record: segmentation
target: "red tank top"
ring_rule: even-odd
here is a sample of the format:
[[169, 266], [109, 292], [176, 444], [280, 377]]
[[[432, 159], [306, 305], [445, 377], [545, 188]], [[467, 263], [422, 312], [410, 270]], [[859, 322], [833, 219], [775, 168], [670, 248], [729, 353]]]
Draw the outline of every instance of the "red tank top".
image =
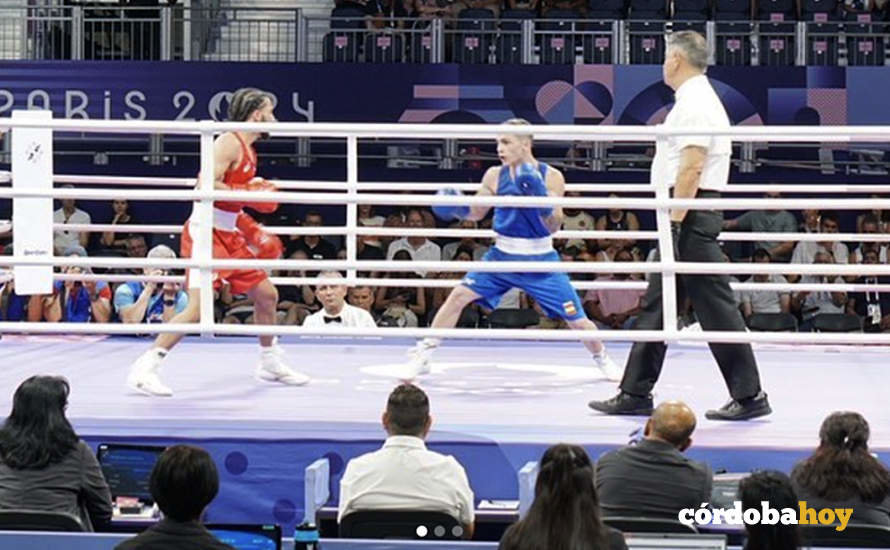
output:
[[[243, 189], [246, 184], [255, 177], [257, 165], [256, 162], [256, 154], [253, 148], [246, 143], [236, 132], [234, 134], [241, 144], [241, 157], [239, 163], [233, 168], [227, 171], [224, 175], [224, 183], [234, 190]], [[235, 202], [218, 201], [214, 204], [215, 208], [231, 212], [239, 212], [245, 203]]]

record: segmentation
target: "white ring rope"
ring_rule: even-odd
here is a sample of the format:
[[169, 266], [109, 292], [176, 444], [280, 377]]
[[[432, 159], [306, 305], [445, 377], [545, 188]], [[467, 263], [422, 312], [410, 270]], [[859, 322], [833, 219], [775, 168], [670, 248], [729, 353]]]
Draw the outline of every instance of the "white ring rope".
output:
[[[168, 133], [201, 136], [201, 181], [190, 178], [119, 178], [108, 176], [54, 176], [58, 183], [160, 187], [187, 187], [191, 189], [66, 189], [32, 190], [0, 187], [0, 199], [22, 197], [193, 201], [204, 239], [211, 234], [213, 201], [263, 202], [346, 205], [347, 209], [347, 260], [253, 260], [211, 259], [209, 245], [196, 246], [194, 259], [172, 259], [28, 256], [0, 257], [0, 266], [102, 266], [114, 268], [199, 268], [201, 287], [209, 288], [213, 269], [348, 270], [345, 282], [364, 281], [377, 286], [452, 286], [458, 280], [380, 279], [356, 277], [356, 271], [502, 272], [635, 273], [660, 273], [664, 280], [664, 331], [579, 331], [427, 329], [386, 328], [350, 329], [263, 325], [218, 325], [213, 322], [212, 292], [201, 292], [201, 321], [193, 325], [143, 325], [59, 323], [0, 323], [0, 331], [22, 332], [119, 333], [191, 332], [250, 335], [265, 334], [520, 339], [559, 341], [610, 339], [661, 341], [680, 340], [738, 342], [890, 344], [890, 334], [769, 333], [717, 332], [686, 333], [678, 330], [672, 312], [677, 302], [672, 283], [676, 274], [792, 273], [807, 275], [890, 275], [890, 265], [776, 264], [737, 264], [677, 262], [672, 258], [667, 213], [669, 209], [707, 210], [890, 209], [890, 200], [865, 198], [817, 199], [726, 198], [722, 199], [670, 199], [664, 189], [632, 184], [569, 184], [568, 189], [601, 192], [636, 192], [657, 195], [649, 198], [453, 196], [369, 193], [365, 191], [433, 191], [448, 185], [358, 181], [358, 139], [392, 138], [469, 139], [531, 133], [540, 141], [666, 141], [669, 136], [728, 136], [738, 142], [885, 142], [890, 128], [878, 126], [856, 127], [735, 127], [724, 129], [647, 127], [643, 126], [535, 126], [287, 123], [239, 123], [143, 121], [0, 119], [0, 126], [16, 128], [47, 128], [59, 131], [126, 133]], [[656, 238], [666, 260], [662, 263], [620, 262], [514, 262], [356, 261], [356, 236], [381, 234], [381, 227], [358, 228], [355, 213], [357, 205], [444, 205], [656, 209], [657, 232], [634, 232], [642, 238]], [[222, 191], [212, 189], [213, 135], [227, 131], [268, 132], [274, 135], [345, 138], [347, 155], [346, 182], [283, 182], [281, 193]], [[730, 185], [724, 192], [755, 193], [771, 191], [790, 193], [883, 193], [889, 186], [816, 185], [780, 186]], [[738, 234], [740, 240], [854, 240], [876, 242], [888, 240], [881, 235]], [[886, 285], [738, 283], [735, 288], [804, 290], [875, 289]], [[577, 281], [590, 288], [643, 288], [642, 281]], [[282, 228], [289, 234], [331, 234], [331, 228]], [[620, 232], [580, 232], [579, 238], [620, 238]], [[305, 277], [279, 277], [274, 281], [308, 285], [316, 279]], [[459, 184], [462, 189], [476, 189], [478, 184]], [[135, 233], [134, 226], [122, 226], [120, 230]], [[404, 237], [404, 228], [392, 228]], [[569, 238], [569, 231], [556, 237]]]

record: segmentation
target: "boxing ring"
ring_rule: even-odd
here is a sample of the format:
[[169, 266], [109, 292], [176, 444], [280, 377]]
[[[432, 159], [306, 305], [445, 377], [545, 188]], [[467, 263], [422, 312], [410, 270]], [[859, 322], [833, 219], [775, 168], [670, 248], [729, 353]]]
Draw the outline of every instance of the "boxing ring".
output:
[[[613, 396], [616, 385], [603, 379], [579, 340], [603, 339], [616, 362], [623, 365], [633, 340], [672, 341], [654, 400], [683, 399], [700, 416], [690, 456], [710, 461], [715, 470], [743, 471], [768, 466], [786, 470], [815, 446], [821, 420], [833, 410], [852, 409], [862, 413], [872, 425], [871, 447], [887, 461], [890, 451], [890, 413], [884, 399], [888, 334], [713, 332], [680, 331], [674, 314], [665, 314], [664, 330], [578, 332], [566, 330], [384, 328], [360, 329], [216, 324], [213, 317], [213, 293], [203, 291], [199, 324], [0, 323], [1, 410], [9, 410], [13, 389], [31, 373], [65, 375], [73, 385], [68, 414], [80, 435], [93, 445], [111, 441], [193, 441], [207, 448], [219, 464], [223, 490], [209, 512], [212, 521], [298, 523], [301, 518], [303, 468], [321, 456], [330, 458], [334, 485], [349, 458], [377, 448], [384, 436], [379, 417], [395, 381], [393, 374], [417, 336], [447, 338], [433, 359], [433, 372], [418, 381], [430, 396], [434, 424], [430, 447], [456, 456], [466, 467], [477, 499], [517, 499], [515, 471], [558, 440], [582, 444], [594, 455], [623, 444], [645, 423], [642, 417], [606, 417], [588, 410], [586, 401]], [[26, 162], [13, 154], [13, 186], [0, 187], [0, 199], [24, 200], [61, 198], [193, 201], [203, 234], [191, 259], [84, 258], [26, 254], [16, 245], [13, 257], [0, 256], [0, 268], [68, 266], [122, 268], [198, 269], [202, 288], [210, 288], [213, 269], [245, 267], [243, 261], [211, 259], [209, 243], [213, 200], [229, 200], [346, 206], [345, 226], [266, 228], [277, 235], [340, 235], [346, 244], [346, 260], [254, 260], [249, 266], [272, 270], [343, 270], [348, 285], [449, 287], [459, 280], [361, 277], [359, 271], [404, 272], [405, 263], [357, 260], [358, 236], [493, 237], [491, 230], [386, 228], [358, 226], [357, 204], [406, 205], [456, 204], [646, 209], [656, 210], [657, 231], [560, 231], [555, 238], [626, 238], [658, 241], [661, 263], [623, 262], [411, 262], [411, 269], [422, 271], [562, 271], [587, 274], [625, 272], [648, 273], [664, 278], [665, 312], [676, 312], [675, 276], [680, 273], [794, 273], [828, 275], [890, 275], [889, 265], [718, 264], [677, 262], [672, 253], [668, 208], [741, 210], [758, 209], [890, 209], [888, 199], [753, 199], [733, 195], [779, 191], [787, 195], [819, 193], [887, 193], [890, 185], [729, 185], [722, 199], [672, 200], [665, 190], [634, 184], [567, 184], [568, 191], [647, 193], [649, 198], [457, 197], [431, 194], [443, 186], [475, 191], [477, 184], [362, 182], [358, 176], [358, 140], [378, 138], [494, 138], [497, 134], [533, 132], [536, 140], [635, 141], [668, 139], [663, 128], [642, 127], [278, 124], [125, 121], [27, 120], [0, 119], [16, 132], [34, 130], [197, 134], [201, 144], [201, 176], [196, 190], [193, 178], [126, 177], [48, 174], [50, 188], [38, 189], [15, 186], [16, 163]], [[280, 136], [341, 138], [347, 143], [346, 181], [276, 181], [279, 193], [214, 191], [211, 177], [214, 134], [232, 130], [267, 131]], [[706, 342], [752, 342], [774, 414], [741, 424], [705, 421], [703, 412], [726, 401], [726, 391]], [[173, 398], [149, 398], [128, 392], [124, 382], [129, 364], [150, 345], [143, 335], [162, 331], [191, 333], [165, 361], [165, 379], [177, 390]], [[689, 128], [672, 134], [730, 135], [740, 142], [789, 141], [850, 142], [883, 140], [890, 128], [739, 127], [727, 132]], [[291, 365], [313, 378], [307, 387], [264, 385], [252, 379], [257, 334], [278, 335]], [[729, 233], [720, 240], [890, 241], [889, 234]], [[733, 283], [734, 290], [890, 290], [889, 284]], [[180, 226], [151, 225], [64, 224], [68, 231], [180, 232]], [[182, 281], [182, 277], [52, 273], [53, 280]], [[575, 288], [645, 288], [645, 281], [573, 281]], [[275, 285], [313, 284], [310, 277], [271, 277]], [[52, 184], [73, 184], [73, 189], [52, 188]]]

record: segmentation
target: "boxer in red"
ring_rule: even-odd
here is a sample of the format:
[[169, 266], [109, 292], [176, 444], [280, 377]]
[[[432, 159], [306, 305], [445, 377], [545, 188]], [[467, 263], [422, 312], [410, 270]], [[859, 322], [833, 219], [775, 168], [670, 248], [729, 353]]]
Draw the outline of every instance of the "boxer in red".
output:
[[[216, 201], [213, 206], [213, 258], [276, 259], [282, 255], [283, 245], [278, 237], [268, 233], [249, 215], [241, 210], [245, 204], [260, 212], [272, 212], [278, 208], [276, 203]], [[276, 190], [272, 184], [255, 176], [257, 164], [253, 143], [265, 134], [243, 132], [231, 132], [220, 135], [214, 142], [214, 189], [262, 191]], [[254, 301], [254, 319], [257, 324], [275, 324], [278, 293], [265, 271], [254, 269], [214, 271], [213, 285], [215, 290], [228, 283], [233, 294], [246, 294]], [[126, 384], [132, 389], [152, 396], [171, 396], [173, 391], [160, 380], [159, 370], [165, 355], [183, 338], [182, 334], [160, 333], [151, 348], [138, 358], [131, 368]], [[260, 336], [260, 358], [256, 373], [258, 379], [292, 385], [303, 385], [309, 381], [309, 377], [293, 370], [285, 364], [274, 336]], [[230, 121], [275, 122], [272, 96], [258, 89], [244, 88], [234, 93], [229, 106], [228, 117]], [[189, 301], [187, 308], [171, 319], [170, 323], [193, 323], [199, 321], [200, 295], [198, 269], [190, 269], [187, 277]], [[193, 215], [184, 226], [181, 242], [181, 257], [191, 257], [193, 241], [198, 230], [197, 216]]]

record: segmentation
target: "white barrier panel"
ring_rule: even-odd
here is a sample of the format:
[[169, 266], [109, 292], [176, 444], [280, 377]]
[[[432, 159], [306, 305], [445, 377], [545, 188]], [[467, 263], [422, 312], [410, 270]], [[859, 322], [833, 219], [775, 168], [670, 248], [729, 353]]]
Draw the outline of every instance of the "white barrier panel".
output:
[[[15, 190], [31, 190], [52, 191], [53, 181], [53, 162], [52, 129], [13, 127], [12, 132], [12, 185]], [[23, 198], [13, 198], [13, 210], [14, 258], [53, 257], [53, 198]], [[15, 291], [20, 295], [47, 294], [52, 292], [53, 284], [52, 266], [14, 265]], [[14, 111], [12, 120], [46, 120], [52, 118], [52, 111]]]

